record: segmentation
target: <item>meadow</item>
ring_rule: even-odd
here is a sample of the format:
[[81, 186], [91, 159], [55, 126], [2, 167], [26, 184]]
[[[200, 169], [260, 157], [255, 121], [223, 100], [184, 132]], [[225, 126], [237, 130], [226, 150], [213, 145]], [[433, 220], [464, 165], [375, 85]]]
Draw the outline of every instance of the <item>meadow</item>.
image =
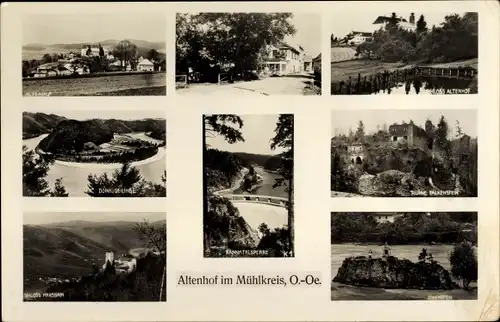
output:
[[46, 95], [47, 96], [70, 96], [93, 95], [108, 95], [113, 96], [117, 94], [124, 95], [166, 95], [166, 73], [155, 73], [151, 74], [142, 74], [114, 75], [95, 77], [69, 78], [67, 79], [52, 79], [48, 78], [32, 80], [23, 80], [23, 95], [28, 96]]

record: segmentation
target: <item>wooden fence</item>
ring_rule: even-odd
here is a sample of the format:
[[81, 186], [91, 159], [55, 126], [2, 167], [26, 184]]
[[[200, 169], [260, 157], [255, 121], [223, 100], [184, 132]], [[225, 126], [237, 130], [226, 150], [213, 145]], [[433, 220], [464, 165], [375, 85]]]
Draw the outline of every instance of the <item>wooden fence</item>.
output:
[[232, 78], [231, 74], [227, 73], [219, 73], [218, 76], [218, 85], [220, 85], [228, 83], [232, 81]]

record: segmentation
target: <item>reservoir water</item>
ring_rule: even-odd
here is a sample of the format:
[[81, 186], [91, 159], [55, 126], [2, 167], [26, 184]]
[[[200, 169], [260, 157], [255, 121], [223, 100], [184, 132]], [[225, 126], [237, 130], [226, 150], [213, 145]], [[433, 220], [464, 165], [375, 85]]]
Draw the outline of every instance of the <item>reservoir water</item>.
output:
[[[273, 188], [277, 178], [281, 178], [281, 176], [267, 171], [263, 167], [254, 166], [255, 171], [262, 176], [263, 180], [262, 184], [251, 192], [250, 194], [271, 196], [275, 197], [288, 198], [288, 195], [286, 191], [284, 186], [281, 186]], [[240, 189], [236, 189], [233, 194], [249, 194], [249, 192], [243, 191]]]
[[[87, 189], [88, 181], [87, 179], [89, 174], [101, 175], [105, 173], [111, 175], [115, 170], [120, 168], [121, 164], [108, 164], [88, 163], [68, 162], [57, 161], [49, 167], [50, 169], [45, 179], [52, 188], [57, 178], [62, 178], [63, 184], [70, 197], [84, 197], [88, 196], [85, 192]], [[139, 169], [140, 173], [145, 180], [154, 182], [161, 183], [161, 178], [166, 168], [166, 147], [160, 147], [156, 155], [147, 159], [132, 163], [132, 165]], [[36, 148], [40, 141], [49, 134], [45, 134], [34, 138], [23, 140], [23, 145], [26, 145], [28, 149], [32, 150]], [[150, 138], [142, 133], [127, 134], [154, 143], [160, 143], [161, 141]]]

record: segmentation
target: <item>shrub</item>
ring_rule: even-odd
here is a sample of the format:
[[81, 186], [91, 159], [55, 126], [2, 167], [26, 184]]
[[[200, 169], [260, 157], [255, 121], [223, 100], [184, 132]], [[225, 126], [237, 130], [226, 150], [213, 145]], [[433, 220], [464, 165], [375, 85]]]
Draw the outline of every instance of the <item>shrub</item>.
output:
[[455, 245], [450, 255], [449, 259], [451, 266], [451, 272], [453, 276], [457, 278], [462, 279], [463, 288], [467, 291], [471, 281], [477, 281], [477, 260], [475, 252], [473, 247], [470, 242], [464, 242]]

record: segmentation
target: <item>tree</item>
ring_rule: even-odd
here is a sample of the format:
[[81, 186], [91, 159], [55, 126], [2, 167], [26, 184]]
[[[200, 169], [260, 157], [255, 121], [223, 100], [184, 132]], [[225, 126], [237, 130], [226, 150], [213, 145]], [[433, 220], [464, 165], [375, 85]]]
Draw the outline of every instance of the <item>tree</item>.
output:
[[[148, 248], [152, 248], [161, 253], [166, 252], [166, 224], [156, 225], [152, 224], [145, 219], [143, 221], [135, 224], [133, 229], [138, 234], [140, 239], [146, 242]], [[165, 258], [162, 257], [162, 262], [166, 265]]]
[[[204, 248], [205, 252], [210, 252], [211, 242], [220, 238], [220, 236], [229, 236], [228, 216], [231, 216], [231, 211], [239, 215], [238, 210], [233, 206], [227, 198], [221, 201], [219, 197], [213, 195], [209, 179], [214, 172], [209, 161], [211, 156], [215, 155], [219, 157], [220, 161], [214, 164], [224, 164], [225, 171], [232, 175], [236, 173], [236, 164], [229, 155], [221, 153], [216, 150], [208, 149], [207, 138], [213, 138], [220, 135], [226, 141], [231, 144], [244, 140], [240, 129], [243, 127], [243, 121], [238, 115], [218, 114], [220, 115], [204, 115], [202, 123], [203, 141], [203, 158], [204, 168], [203, 175], [204, 199], [203, 203], [204, 225]], [[225, 206], [223, 207], [216, 206], [222, 202]], [[214, 175], [217, 176], [217, 171]]]
[[449, 142], [447, 136], [448, 138], [448, 125], [444, 117], [442, 115], [435, 131], [435, 134], [436, 144], [442, 149], [446, 152], [449, 152]]
[[433, 148], [433, 143], [435, 135], [435, 126], [433, 125], [431, 120], [427, 119], [425, 123], [425, 131], [427, 135], [428, 141], [428, 148], [431, 149]]
[[419, 262], [425, 262], [428, 255], [427, 250], [426, 248], [422, 248], [422, 249], [418, 257]]
[[112, 263], [109, 261], [107, 261], [105, 265], [104, 272], [105, 275], [115, 275], [116, 273], [116, 268], [113, 261], [113, 263]]
[[60, 178], [58, 178], [57, 180], [56, 178], [54, 190], [51, 193], [50, 191], [50, 196], [53, 197], [68, 197], [69, 194], [66, 191], [62, 183], [62, 179]]
[[426, 32], [428, 30], [427, 27], [427, 23], [425, 20], [424, 15], [420, 15], [420, 16], [416, 24], [416, 32], [419, 34]]
[[355, 138], [357, 141], [361, 141], [363, 140], [365, 135], [364, 126], [363, 122], [360, 120], [358, 124], [358, 127], [355, 134]]
[[127, 64], [131, 64], [131, 66], [137, 57], [138, 51], [137, 46], [128, 40], [121, 40], [116, 46], [113, 50], [113, 55], [121, 60], [122, 64], [122, 68], [126, 68]]
[[478, 273], [477, 260], [475, 252], [473, 247], [470, 242], [463, 242], [459, 244], [456, 244], [450, 254], [449, 259], [451, 266], [451, 272], [454, 277], [462, 279], [463, 289], [468, 290], [470, 282], [477, 281]]
[[464, 134], [460, 125], [459, 121], [457, 119], [456, 121], [456, 137], [459, 138], [463, 136]]
[[284, 186], [288, 196], [287, 211], [288, 209], [288, 225], [291, 255], [294, 253], [294, 183], [293, 177], [294, 165], [293, 159], [294, 155], [293, 147], [294, 137], [294, 118], [293, 114], [281, 114], [278, 118], [275, 130], [275, 135], [271, 140], [271, 149], [275, 149], [278, 147], [286, 149], [281, 155], [282, 159], [282, 165], [279, 169], [278, 172], [282, 178], [277, 178], [273, 187]]
[[25, 77], [29, 76], [31, 71], [30, 61], [23, 60], [22, 63], [22, 76]]
[[[296, 30], [289, 20], [293, 15], [289, 13], [203, 13], [195, 15], [177, 15], [176, 21], [177, 27], [177, 60], [186, 70], [189, 65], [196, 71], [208, 67], [211, 63], [221, 67], [234, 65], [234, 73], [238, 74], [248, 70], [257, 69], [260, 58], [267, 45], [275, 45], [282, 41], [286, 36], [294, 34]], [[198, 28], [201, 24], [205, 28]]]
[[389, 20], [389, 22], [386, 26], [387, 29], [393, 29], [397, 28], [398, 24], [399, 21], [395, 12], [392, 12], [391, 16]]
[[[226, 141], [230, 144], [233, 144], [237, 142], [243, 142], [244, 140], [240, 130], [243, 126], [243, 122], [241, 118], [236, 115], [222, 114], [216, 115], [207, 115], [203, 117], [203, 127], [205, 140], [208, 137], [213, 138], [217, 135], [220, 135]], [[233, 126], [227, 124], [229, 124], [235, 125]]]
[[154, 62], [158, 59], [159, 54], [157, 50], [153, 48], [154, 49], [149, 50], [147, 56], [147, 58]]
[[106, 172], [100, 176], [89, 174], [88, 179], [88, 189], [85, 193], [93, 197], [162, 197], [166, 196], [166, 172], [164, 172], [161, 178], [162, 184], [158, 184], [147, 181], [142, 177], [139, 170], [127, 162], [122, 165], [120, 169], [115, 170], [110, 178]]
[[46, 53], [47, 54], [44, 54], [41, 61], [42, 61], [42, 64], [51, 63], [52, 61], [52, 56], [50, 54]]
[[48, 183], [45, 178], [49, 172], [52, 161], [42, 157], [38, 156], [34, 150], [30, 150], [25, 146], [23, 146], [22, 151], [23, 173], [23, 196], [43, 196], [64, 197], [68, 197], [62, 182], [62, 178], [56, 179], [54, 190], [51, 191]]
[[134, 230], [138, 233], [140, 240], [146, 241], [147, 247], [152, 248], [156, 250], [160, 253], [160, 259], [164, 267], [160, 286], [159, 295], [159, 301], [162, 301], [164, 290], [166, 286], [165, 280], [166, 274], [166, 257], [162, 254], [166, 253], [166, 224], [156, 225], [156, 226], [144, 219], [144, 221], [140, 223], [135, 223]]
[[99, 44], [99, 55], [100, 57], [104, 57], [105, 53], [104, 54], [104, 50], [101, 44]]

